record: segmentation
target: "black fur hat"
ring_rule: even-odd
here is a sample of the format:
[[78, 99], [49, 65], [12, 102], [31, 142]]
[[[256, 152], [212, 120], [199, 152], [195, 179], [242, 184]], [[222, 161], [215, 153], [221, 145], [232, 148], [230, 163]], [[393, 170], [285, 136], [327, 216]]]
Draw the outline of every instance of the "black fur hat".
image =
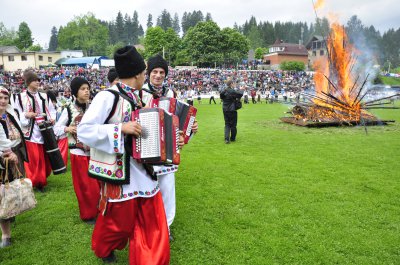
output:
[[147, 64], [147, 71], [148, 75], [150, 74], [152, 70], [156, 68], [160, 68], [164, 69], [166, 77], [168, 73], [168, 64], [167, 62], [161, 55], [157, 54], [158, 55], [149, 58]]
[[139, 54], [134, 46], [126, 46], [119, 49], [114, 53], [115, 68], [119, 78], [128, 78], [133, 77], [139, 74], [145, 70], [146, 66], [144, 61], [141, 55]]
[[87, 84], [89, 87], [90, 89], [90, 85], [89, 83], [85, 78], [79, 77], [75, 77], [71, 82], [70, 87], [71, 85], [71, 94], [76, 97], [77, 97], [77, 94], [80, 88], [83, 84]]

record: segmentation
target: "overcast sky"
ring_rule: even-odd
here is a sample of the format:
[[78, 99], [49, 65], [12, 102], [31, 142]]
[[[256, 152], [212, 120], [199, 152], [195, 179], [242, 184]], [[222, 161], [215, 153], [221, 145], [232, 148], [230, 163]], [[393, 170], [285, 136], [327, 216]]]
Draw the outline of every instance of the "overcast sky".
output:
[[[140, 22], [145, 31], [148, 14], [153, 14], [153, 24], [164, 8], [171, 13], [172, 17], [178, 12], [180, 20], [184, 11], [191, 12], [195, 10], [201, 10], [205, 16], [208, 11], [212, 16], [213, 20], [221, 27], [232, 27], [236, 23], [240, 26], [253, 15], [259, 21], [276, 21], [315, 22], [315, 15], [312, 4], [312, 0], [293, 0], [289, 1], [279, 0], [196, 0], [187, 1], [179, 0], [161, 0], [157, 1], [151, 0], [67, 0], [63, 1], [57, 0], [0, 0], [0, 21], [9, 29], [13, 27], [16, 31], [20, 23], [24, 21], [28, 23], [35, 41], [43, 46], [49, 42], [51, 29], [54, 25], [58, 28], [65, 25], [76, 16], [92, 12], [97, 18], [109, 21], [114, 20], [118, 12], [127, 13], [132, 17], [134, 10], [138, 12]], [[343, 24], [353, 15], [357, 15], [366, 26], [374, 25], [381, 33], [391, 28], [400, 28], [400, 0], [325, 0], [325, 6], [318, 11], [318, 16], [326, 15], [330, 12], [337, 14]]]

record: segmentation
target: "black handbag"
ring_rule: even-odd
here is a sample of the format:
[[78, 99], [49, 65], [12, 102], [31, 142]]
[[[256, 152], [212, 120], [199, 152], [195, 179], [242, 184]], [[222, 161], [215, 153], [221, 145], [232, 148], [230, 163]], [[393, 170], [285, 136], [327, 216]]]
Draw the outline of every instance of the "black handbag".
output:
[[235, 110], [241, 109], [242, 107], [242, 103], [240, 99], [235, 99]]

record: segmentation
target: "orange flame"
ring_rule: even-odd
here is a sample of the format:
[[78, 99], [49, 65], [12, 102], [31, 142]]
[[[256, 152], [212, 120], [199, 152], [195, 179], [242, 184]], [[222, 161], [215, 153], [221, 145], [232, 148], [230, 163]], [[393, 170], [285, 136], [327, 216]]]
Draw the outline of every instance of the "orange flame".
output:
[[[353, 92], [354, 84], [354, 79], [351, 73], [352, 67], [355, 62], [353, 56], [358, 53], [353, 46], [349, 43], [344, 27], [338, 23], [335, 22], [331, 24], [331, 31], [327, 40], [327, 55], [315, 61], [313, 66], [316, 71], [314, 76], [316, 95], [320, 97], [313, 100], [319, 110], [314, 113], [326, 112], [321, 116], [334, 116], [338, 120], [343, 113], [342, 119], [352, 117], [352, 119], [359, 120], [361, 115], [366, 113], [360, 109], [360, 104], [357, 99], [357, 93]], [[321, 100], [321, 97], [325, 98], [326, 94], [333, 96], [331, 102], [326, 100]]]
[[314, 5], [314, 7], [316, 10], [322, 8], [323, 7], [325, 3], [324, 0], [317, 0], [317, 1]]
[[[322, 92], [334, 94], [340, 100], [351, 105], [355, 97], [352, 93], [351, 89], [352, 89], [354, 82], [351, 72], [351, 68], [354, 63], [353, 55], [357, 52], [349, 42], [344, 27], [337, 23], [331, 23], [331, 32], [327, 40], [327, 45], [328, 57], [324, 57], [314, 62], [314, 68], [316, 71], [314, 78], [317, 94]], [[329, 83], [328, 78], [332, 81], [333, 84]]]

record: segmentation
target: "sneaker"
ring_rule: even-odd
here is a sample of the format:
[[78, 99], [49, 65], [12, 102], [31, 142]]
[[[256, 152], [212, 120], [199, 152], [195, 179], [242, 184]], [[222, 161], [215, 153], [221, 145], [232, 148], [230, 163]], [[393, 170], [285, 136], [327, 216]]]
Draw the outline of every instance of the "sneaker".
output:
[[225, 140], [225, 144], [229, 144], [231, 142], [229, 140]]
[[11, 244], [11, 238], [6, 238], [1, 240], [3, 241], [0, 243], [0, 248], [4, 248], [10, 246]]
[[113, 251], [106, 257], [102, 258], [103, 263], [115, 263], [116, 261], [116, 257], [114, 253], [114, 251]]

